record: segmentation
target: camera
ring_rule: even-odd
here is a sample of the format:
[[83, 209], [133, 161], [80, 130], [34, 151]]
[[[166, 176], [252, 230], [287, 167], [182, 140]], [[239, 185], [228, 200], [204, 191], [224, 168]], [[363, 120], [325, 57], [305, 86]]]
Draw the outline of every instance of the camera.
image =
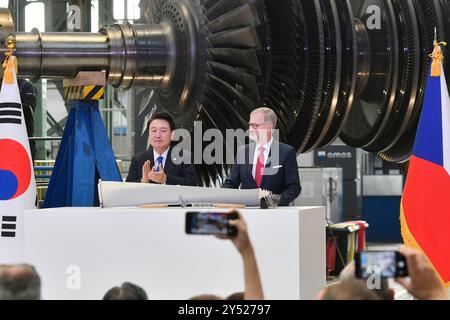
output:
[[186, 219], [185, 230], [187, 234], [200, 235], [222, 235], [231, 237], [235, 237], [237, 235], [238, 231], [236, 227], [230, 225], [228, 221], [238, 219], [238, 215], [234, 213], [218, 212], [186, 212]]
[[356, 253], [355, 259], [355, 275], [357, 278], [366, 279], [375, 274], [379, 274], [381, 278], [385, 278], [404, 277], [408, 276], [407, 265], [405, 257], [397, 251], [364, 251]]

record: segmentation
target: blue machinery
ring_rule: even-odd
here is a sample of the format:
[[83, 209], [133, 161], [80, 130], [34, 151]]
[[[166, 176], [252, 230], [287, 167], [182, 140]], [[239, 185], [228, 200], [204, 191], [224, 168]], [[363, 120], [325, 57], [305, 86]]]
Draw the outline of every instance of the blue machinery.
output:
[[45, 199], [44, 204], [45, 208], [69, 206], [93, 206], [98, 205], [97, 184], [99, 179], [107, 181], [122, 181], [113, 151], [108, 138], [106, 130], [99, 111], [98, 100], [103, 97], [104, 87], [98, 86], [86, 86], [75, 88], [66, 88], [66, 91], [75, 90], [79, 91], [72, 102], [68, 118]]

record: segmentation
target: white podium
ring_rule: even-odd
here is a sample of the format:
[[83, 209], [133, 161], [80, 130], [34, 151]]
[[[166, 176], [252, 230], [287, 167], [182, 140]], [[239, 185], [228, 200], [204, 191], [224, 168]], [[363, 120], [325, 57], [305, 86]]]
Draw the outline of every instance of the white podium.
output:
[[[209, 293], [224, 296], [244, 290], [243, 270], [240, 255], [230, 241], [217, 239], [212, 236], [185, 235], [185, 214], [190, 209], [150, 209], [128, 208], [103, 209], [97, 208], [58, 208], [26, 211], [24, 225], [25, 261], [34, 265], [41, 276], [43, 299], [101, 299], [107, 290], [126, 281], [136, 283], [146, 290], [150, 299], [187, 299], [195, 295]], [[287, 207], [274, 210], [247, 209], [241, 210], [247, 222], [250, 236], [256, 253], [266, 299], [313, 299], [326, 282], [325, 249], [325, 209], [321, 207]]]

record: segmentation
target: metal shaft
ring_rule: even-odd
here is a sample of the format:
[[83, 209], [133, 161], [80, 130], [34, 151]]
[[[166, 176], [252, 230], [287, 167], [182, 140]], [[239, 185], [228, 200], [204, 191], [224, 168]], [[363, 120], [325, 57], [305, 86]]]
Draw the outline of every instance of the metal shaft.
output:
[[[161, 94], [160, 102], [167, 108], [174, 108], [177, 113], [185, 112], [186, 106], [196, 105], [196, 99], [203, 89], [201, 81], [196, 81], [198, 76], [204, 76], [206, 45], [198, 41], [198, 36], [202, 31], [196, 17], [197, 11], [193, 11], [190, 0], [180, 0], [165, 4], [154, 24], [125, 24], [102, 28], [98, 33], [74, 32], [54, 32], [42, 33], [35, 29], [30, 32], [18, 32], [14, 34], [16, 41], [16, 55], [18, 59], [19, 77], [35, 79], [44, 78], [74, 78], [81, 71], [106, 71], [107, 82], [113, 86], [127, 89], [133, 86], [158, 89]], [[14, 25], [8, 9], [0, 9], [0, 55], [7, 50], [4, 43], [8, 36], [14, 33]], [[198, 109], [189, 109], [194, 117]], [[199, 63], [198, 59], [199, 54], [203, 57]]]
[[[162, 23], [155, 25], [139, 25], [123, 24], [101, 29], [99, 33], [75, 32], [58, 33], [54, 32], [42, 33], [35, 29], [31, 32], [21, 32], [15, 33], [16, 43], [16, 53], [19, 63], [19, 76], [29, 78], [73, 78], [81, 71], [106, 71], [109, 83], [117, 87], [128, 88], [132, 86], [158, 87], [163, 88], [169, 84], [173, 71], [174, 50], [169, 46], [173, 37], [170, 25]], [[12, 32], [12, 20], [8, 14], [2, 11], [0, 17], [3, 26], [0, 35], [2, 41]], [[7, 50], [4, 46], [0, 46], [0, 54]], [[6, 21], [11, 23], [5, 28]]]

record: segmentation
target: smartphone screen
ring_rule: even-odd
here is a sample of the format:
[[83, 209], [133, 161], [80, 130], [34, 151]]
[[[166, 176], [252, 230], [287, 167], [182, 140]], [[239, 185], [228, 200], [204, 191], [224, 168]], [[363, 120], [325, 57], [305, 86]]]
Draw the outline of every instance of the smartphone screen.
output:
[[188, 212], [186, 215], [186, 234], [208, 235], [215, 234], [229, 236], [233, 236], [237, 230], [235, 228], [229, 225], [229, 219], [236, 219], [236, 217], [227, 213], [213, 212]]
[[356, 255], [355, 267], [356, 277], [366, 279], [375, 274], [379, 274], [383, 278], [403, 277], [407, 275], [406, 259], [398, 252], [394, 251], [362, 251]]

